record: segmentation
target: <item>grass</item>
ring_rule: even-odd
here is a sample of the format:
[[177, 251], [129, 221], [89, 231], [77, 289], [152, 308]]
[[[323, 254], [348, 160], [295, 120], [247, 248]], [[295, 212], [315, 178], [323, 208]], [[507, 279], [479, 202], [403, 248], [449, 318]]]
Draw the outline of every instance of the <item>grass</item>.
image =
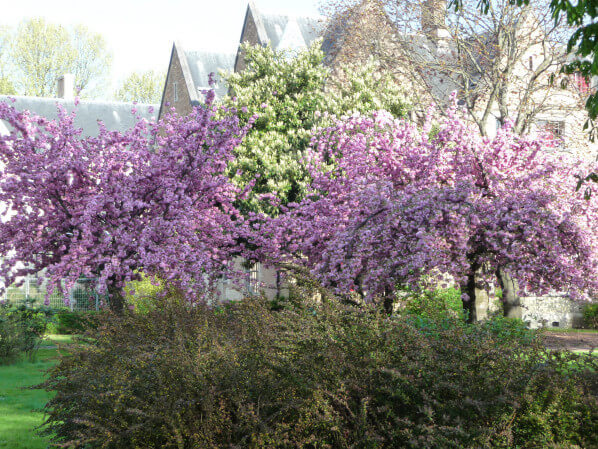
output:
[[69, 343], [74, 336], [68, 335], [48, 335], [44, 340], [33, 361], [25, 358], [11, 365], [0, 365], [0, 449], [47, 449], [50, 439], [36, 435], [36, 429], [43, 421], [43, 414], [41, 410], [51, 396], [48, 392], [26, 388], [43, 382], [45, 371], [52, 367], [56, 360], [58, 351], [55, 345], [59, 343]]
[[564, 333], [583, 333], [594, 334], [598, 333], [598, 329], [584, 329], [562, 328], [542, 328], [541, 331], [555, 332]]
[[74, 337], [76, 337], [74, 335], [70, 335], [62, 334], [64, 335], [54, 334], [49, 334], [44, 337], [44, 341], [42, 342], [42, 346], [51, 345], [53, 346], [59, 344], [67, 344], [72, 342]]

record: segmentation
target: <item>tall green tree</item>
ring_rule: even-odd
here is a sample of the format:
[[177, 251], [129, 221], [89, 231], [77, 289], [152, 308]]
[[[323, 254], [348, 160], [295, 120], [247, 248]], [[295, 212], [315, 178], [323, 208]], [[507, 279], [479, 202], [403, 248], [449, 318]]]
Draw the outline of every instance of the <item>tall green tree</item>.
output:
[[158, 72], [152, 70], [143, 72], [133, 72], [126, 78], [116, 93], [115, 98], [120, 101], [126, 101], [130, 102], [135, 101], [141, 103], [159, 103], [161, 100], [162, 93], [166, 76], [164, 72]]
[[320, 43], [316, 42], [309, 48], [298, 52], [276, 51], [268, 47], [244, 45], [246, 69], [242, 72], [223, 75], [230, 89], [230, 95], [223, 100], [227, 105], [239, 108], [242, 121], [246, 123], [258, 116], [243, 142], [237, 149], [237, 157], [230, 174], [241, 186], [255, 179], [255, 187], [242, 206], [243, 211], [255, 211], [276, 214], [279, 209], [267, 200], [269, 194], [275, 194], [283, 204], [298, 201], [304, 196], [308, 177], [302, 158], [311, 140], [312, 131], [315, 127], [329, 124], [331, 115], [341, 115], [356, 111], [363, 113], [379, 109], [386, 109], [398, 116], [404, 116], [409, 109], [404, 97], [397, 86], [388, 78], [376, 74], [373, 64], [342, 75], [341, 79], [329, 80], [330, 70], [323, 64], [324, 54], [320, 48]]
[[103, 37], [81, 25], [71, 29], [47, 22], [42, 18], [33, 18], [22, 22], [12, 33], [9, 52], [12, 81], [18, 94], [47, 97], [56, 95], [56, 77], [69, 72], [75, 76], [75, 93], [84, 97], [95, 97], [105, 91], [111, 66], [112, 56]]

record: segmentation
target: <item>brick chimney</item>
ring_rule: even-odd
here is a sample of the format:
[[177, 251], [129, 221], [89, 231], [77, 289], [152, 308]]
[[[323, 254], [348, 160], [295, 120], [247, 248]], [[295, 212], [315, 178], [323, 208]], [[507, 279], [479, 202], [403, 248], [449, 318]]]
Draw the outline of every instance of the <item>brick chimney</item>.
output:
[[447, 0], [423, 0], [421, 7], [421, 25], [423, 33], [430, 39], [435, 40], [450, 37], [446, 26], [446, 22]]
[[57, 78], [57, 97], [66, 100], [74, 100], [74, 75], [70, 74], [63, 74]]

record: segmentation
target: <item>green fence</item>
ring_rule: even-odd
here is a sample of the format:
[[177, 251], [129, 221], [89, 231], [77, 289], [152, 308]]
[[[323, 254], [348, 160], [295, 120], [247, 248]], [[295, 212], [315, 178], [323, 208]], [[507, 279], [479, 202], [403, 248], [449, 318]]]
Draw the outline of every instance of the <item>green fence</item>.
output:
[[[49, 297], [50, 307], [55, 308], [68, 308], [74, 311], [82, 311], [99, 310], [107, 301], [106, 296], [98, 294], [96, 290], [96, 279], [80, 278], [65, 298], [64, 294], [55, 290]], [[26, 304], [33, 306], [39, 305], [43, 305], [46, 297], [47, 290], [43, 281], [34, 277], [28, 277], [20, 287], [12, 286], [7, 288], [1, 299], [15, 305]]]

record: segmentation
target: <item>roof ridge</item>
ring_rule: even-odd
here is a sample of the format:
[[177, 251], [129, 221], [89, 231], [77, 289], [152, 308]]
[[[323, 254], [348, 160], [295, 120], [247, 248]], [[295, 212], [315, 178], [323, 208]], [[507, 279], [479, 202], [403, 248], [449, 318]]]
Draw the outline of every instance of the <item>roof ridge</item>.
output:
[[[157, 103], [141, 103], [125, 102], [117, 100], [88, 99], [82, 98], [84, 99], [79, 98], [76, 102], [80, 104], [83, 103], [89, 104], [108, 105], [106, 104], [116, 105], [120, 104], [124, 105], [139, 106], [153, 106], [160, 105]], [[67, 100], [62, 98], [54, 97], [45, 97], [22, 95], [16, 95], [0, 94], [0, 99], [9, 99], [13, 98], [17, 99], [28, 99], [41, 101], [45, 102], [49, 102], [58, 103], [56, 102], [74, 104], [76, 99], [71, 99]]]

